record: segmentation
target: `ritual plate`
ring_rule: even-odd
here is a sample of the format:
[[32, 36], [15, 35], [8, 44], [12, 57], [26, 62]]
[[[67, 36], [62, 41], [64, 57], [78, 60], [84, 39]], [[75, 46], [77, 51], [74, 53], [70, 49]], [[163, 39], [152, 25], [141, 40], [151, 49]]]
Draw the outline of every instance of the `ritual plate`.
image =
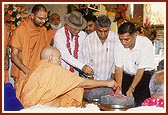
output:
[[131, 105], [112, 105], [104, 104], [98, 103], [100, 104], [97, 104], [100, 109], [100, 110], [105, 111], [125, 111], [130, 108], [135, 107], [135, 104]]
[[84, 100], [90, 103], [97, 102], [101, 101], [99, 100], [101, 99], [90, 99], [84, 98]]

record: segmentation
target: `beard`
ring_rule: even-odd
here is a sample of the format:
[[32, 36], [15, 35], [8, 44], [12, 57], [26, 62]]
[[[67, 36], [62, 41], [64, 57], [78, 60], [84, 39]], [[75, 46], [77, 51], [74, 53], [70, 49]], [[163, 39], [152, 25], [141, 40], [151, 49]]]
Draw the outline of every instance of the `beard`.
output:
[[50, 23], [51, 28], [55, 30], [57, 30], [61, 27], [61, 23], [57, 24], [59, 25], [51, 24]]
[[34, 25], [38, 27], [43, 27], [44, 25], [44, 23], [41, 23], [34, 21]]

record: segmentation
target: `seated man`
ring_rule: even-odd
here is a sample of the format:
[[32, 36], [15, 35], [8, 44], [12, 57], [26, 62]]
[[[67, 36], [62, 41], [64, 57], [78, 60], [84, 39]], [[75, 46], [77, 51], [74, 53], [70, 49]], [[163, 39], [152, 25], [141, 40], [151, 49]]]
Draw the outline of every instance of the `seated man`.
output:
[[164, 71], [162, 70], [157, 72], [152, 76], [152, 77], [150, 81], [149, 86], [150, 90], [151, 98], [147, 98], [142, 104], [144, 106], [151, 106], [164, 107]]
[[40, 57], [40, 61], [37, 65], [28, 75], [25, 79], [24, 84], [22, 87], [22, 90], [20, 95], [19, 98], [24, 107], [26, 108], [39, 104], [47, 105], [48, 106], [67, 107], [71, 106], [80, 107], [82, 106], [82, 103], [84, 88], [92, 88], [101, 86], [110, 87], [116, 87], [117, 83], [113, 80], [105, 80], [107, 81], [101, 80], [97, 81], [95, 80], [85, 79], [80, 77], [64, 68], [60, 66], [60, 53], [56, 48], [49, 46], [42, 49]]
[[156, 72], [152, 77], [149, 84], [150, 92], [151, 96], [152, 97], [148, 98], [142, 102], [142, 106], [137, 107], [128, 109], [127, 111], [134, 111], [139, 112], [137, 111], [141, 112], [139, 111], [143, 112], [146, 111], [150, 112], [148, 111], [155, 112], [164, 112], [164, 108], [165, 110], [164, 105], [164, 71], [162, 70], [157, 72]]

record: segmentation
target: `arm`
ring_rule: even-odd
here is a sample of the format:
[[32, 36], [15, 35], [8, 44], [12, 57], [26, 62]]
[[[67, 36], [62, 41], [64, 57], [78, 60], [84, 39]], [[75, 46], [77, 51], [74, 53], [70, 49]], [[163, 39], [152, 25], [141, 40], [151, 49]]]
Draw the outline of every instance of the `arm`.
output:
[[94, 71], [92, 68], [93, 68], [93, 59], [92, 61], [91, 56], [90, 43], [88, 42], [92, 42], [87, 40], [90, 38], [86, 37], [83, 43], [82, 54], [83, 52], [84, 61], [85, 65], [82, 69], [82, 71], [83, 71], [87, 74], [93, 77]]
[[144, 68], [140, 68], [142, 69], [138, 69], [136, 74], [131, 85], [126, 94], [128, 96], [133, 96], [133, 94], [132, 94], [135, 88], [138, 84], [142, 78], [144, 72]]
[[123, 72], [122, 67], [117, 67], [116, 65], [115, 73], [115, 77], [114, 78], [120, 87], [122, 86], [122, 84]]
[[29, 69], [22, 63], [20, 58], [19, 57], [19, 50], [13, 47], [12, 48], [11, 58], [14, 64], [16, 64], [16, 66], [20, 68], [23, 72], [23, 73], [27, 74], [29, 71]]
[[119, 87], [119, 88], [116, 89], [115, 93], [118, 94], [122, 94], [121, 90], [122, 84], [123, 72], [122, 67], [120, 67], [116, 66], [115, 69], [115, 73], [114, 78], [116, 81]]
[[118, 86], [116, 82], [113, 80], [94, 80], [86, 79], [82, 81], [78, 86], [78, 87], [87, 88], [101, 87], [113, 87], [111, 88]]
[[[69, 52], [66, 46], [66, 41], [64, 37], [66, 37], [58, 31], [58, 33], [57, 31], [54, 37], [54, 47], [55, 47], [59, 50], [61, 54], [61, 58], [66, 62], [71, 65], [82, 70], [82, 67], [85, 65], [79, 61], [72, 56]], [[62, 30], [61, 32], [63, 32]]]
[[[66, 46], [64, 35], [60, 33], [56, 33], [55, 37], [54, 38], [54, 47], [58, 48], [58, 50], [59, 50], [61, 54], [61, 58], [66, 62], [71, 65], [83, 71], [88, 75], [93, 75], [93, 73], [94, 73], [92, 68], [89, 66], [84, 64], [77, 59], [74, 58], [69, 52]], [[63, 37], [60, 37], [61, 36]]]
[[8, 57], [7, 52], [3, 52], [5, 53], [4, 64], [4, 69], [7, 70], [9, 69], [9, 61]]

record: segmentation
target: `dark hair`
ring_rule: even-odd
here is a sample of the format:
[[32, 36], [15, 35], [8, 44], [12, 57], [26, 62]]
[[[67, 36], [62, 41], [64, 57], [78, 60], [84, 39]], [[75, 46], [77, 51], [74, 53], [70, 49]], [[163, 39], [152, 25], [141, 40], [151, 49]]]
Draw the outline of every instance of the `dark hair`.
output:
[[98, 18], [94, 15], [84, 15], [84, 19], [85, 18], [87, 22], [90, 21], [91, 21], [95, 22], [97, 19]]
[[96, 27], [100, 26], [103, 27], [110, 27], [111, 23], [111, 20], [107, 17], [109, 16], [102, 15], [98, 17], [95, 23]]
[[151, 34], [151, 36], [152, 34], [154, 38], [158, 36], [157, 35], [156, 31], [152, 31]]
[[119, 26], [118, 30], [118, 34], [122, 34], [129, 33], [131, 35], [135, 33], [136, 32], [136, 28], [134, 24], [131, 22], [125, 22]]
[[41, 4], [39, 4], [35, 5], [32, 9], [32, 13], [35, 14], [39, 11], [43, 11], [47, 12], [47, 10], [45, 6]]
[[142, 34], [144, 32], [144, 28], [145, 27], [141, 26], [137, 28], [137, 31]]

